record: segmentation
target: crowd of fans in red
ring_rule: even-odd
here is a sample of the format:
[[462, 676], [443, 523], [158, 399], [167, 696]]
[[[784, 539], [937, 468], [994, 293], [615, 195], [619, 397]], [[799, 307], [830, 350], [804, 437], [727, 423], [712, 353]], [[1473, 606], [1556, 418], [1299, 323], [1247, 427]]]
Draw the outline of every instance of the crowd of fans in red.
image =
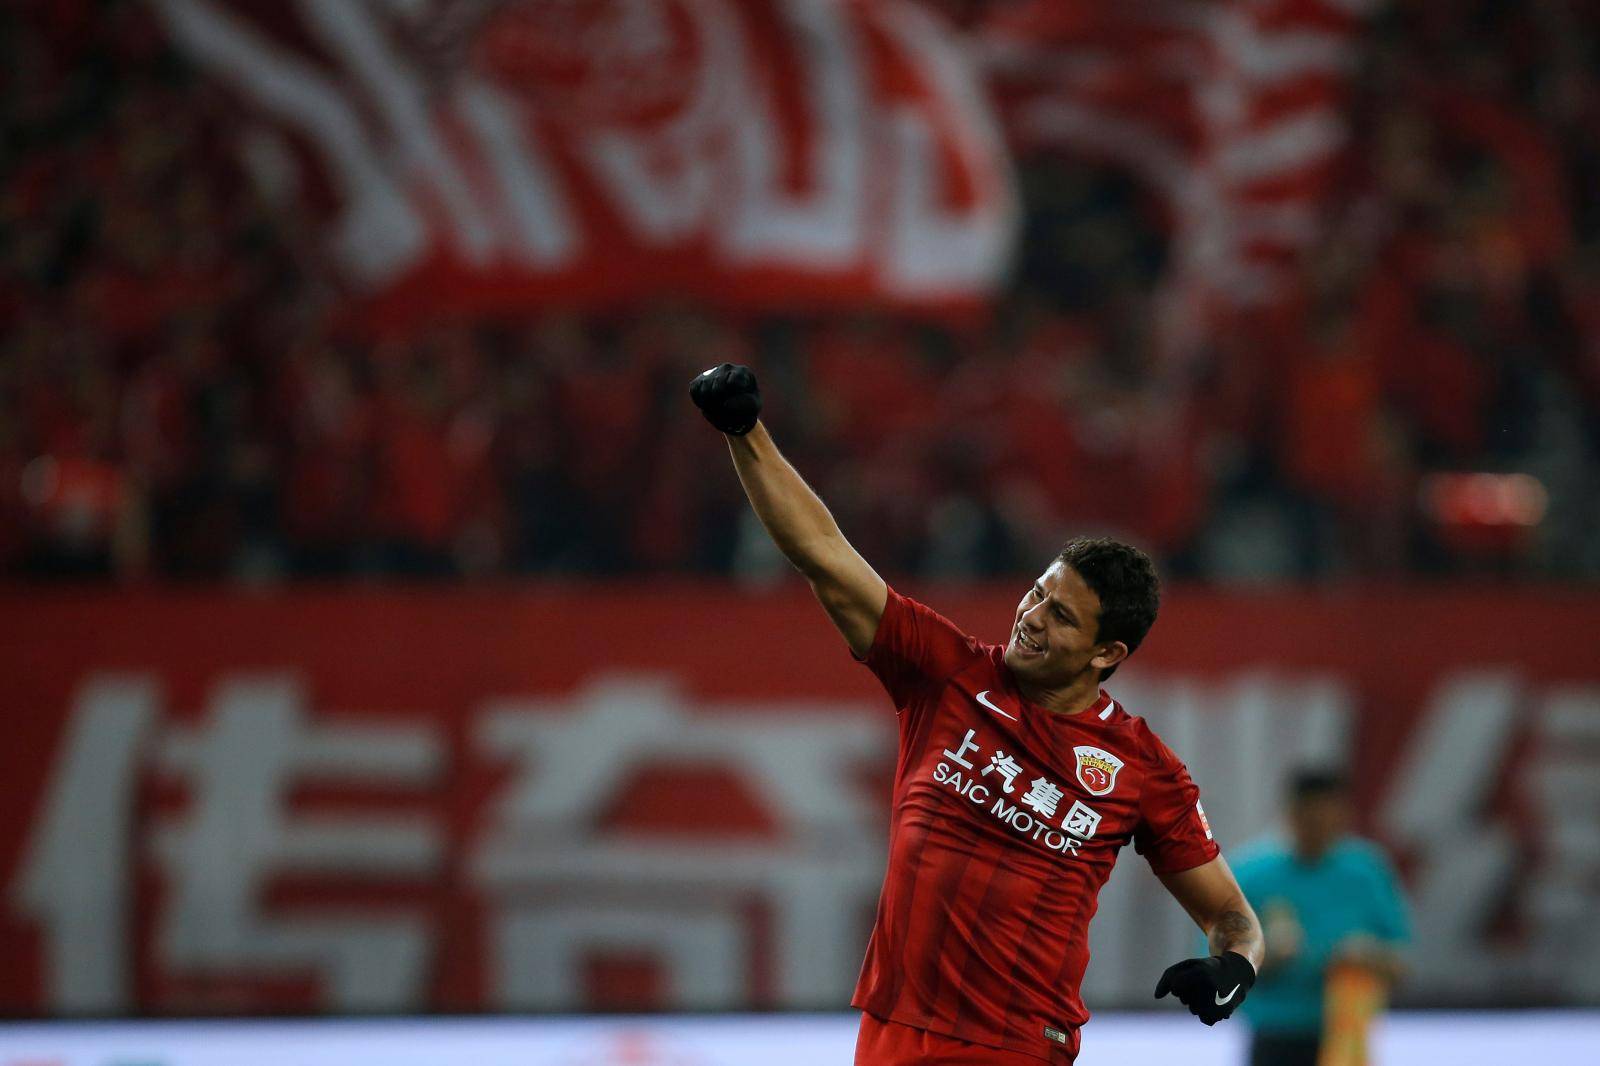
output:
[[[686, 401], [687, 380], [717, 361], [754, 363], [768, 395], [768, 424], [865, 554], [888, 573], [966, 576], [1026, 572], [1052, 553], [1066, 529], [1118, 532], [1156, 551], [1176, 575], [1223, 578], [1492, 570], [1587, 577], [1600, 567], [1600, 17], [1591, 4], [1402, 3], [1381, 19], [1366, 44], [1347, 173], [1324, 240], [1306, 261], [1304, 295], [1276, 313], [1230, 323], [1178, 379], [1155, 370], [1147, 322], [1164, 240], [1139, 192], [1118, 175], [1045, 159], [1024, 165], [1028, 224], [1017, 278], [991, 321], [955, 328], [874, 316], [735, 318], [674, 306], [601, 317], [549, 313], [518, 322], [446, 324], [401, 341], [353, 341], [328, 325], [328, 287], [300, 254], [310, 237], [230, 171], [212, 102], [168, 48], [143, 3], [80, 1], [10, 5], [0, 15], [0, 117], [7, 144], [0, 199], [0, 575], [192, 578], [696, 571], [764, 575], [781, 567], [754, 528], [716, 438]], [[1427, 504], [1429, 471], [1528, 472], [1549, 495], [1541, 520], [1507, 538], [1463, 540]]]

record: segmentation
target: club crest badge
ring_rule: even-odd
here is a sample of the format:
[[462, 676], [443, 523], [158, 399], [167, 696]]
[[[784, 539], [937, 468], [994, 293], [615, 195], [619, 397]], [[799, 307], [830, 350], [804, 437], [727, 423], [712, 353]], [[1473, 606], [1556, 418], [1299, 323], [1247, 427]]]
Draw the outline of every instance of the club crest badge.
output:
[[1123, 759], [1101, 748], [1080, 744], [1074, 748], [1076, 759], [1076, 776], [1079, 783], [1093, 796], [1105, 796], [1114, 789], [1117, 775], [1124, 765]]

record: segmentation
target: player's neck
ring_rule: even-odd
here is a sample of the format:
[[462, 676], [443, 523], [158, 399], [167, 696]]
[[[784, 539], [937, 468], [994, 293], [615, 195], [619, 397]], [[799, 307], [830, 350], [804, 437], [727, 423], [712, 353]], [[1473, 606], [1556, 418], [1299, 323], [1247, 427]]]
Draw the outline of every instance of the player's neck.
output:
[[1080, 714], [1093, 706], [1099, 699], [1099, 670], [1091, 668], [1081, 673], [1062, 686], [1050, 687], [1037, 686], [1021, 678], [1016, 678], [1019, 690], [1027, 701], [1056, 715], [1069, 716]]

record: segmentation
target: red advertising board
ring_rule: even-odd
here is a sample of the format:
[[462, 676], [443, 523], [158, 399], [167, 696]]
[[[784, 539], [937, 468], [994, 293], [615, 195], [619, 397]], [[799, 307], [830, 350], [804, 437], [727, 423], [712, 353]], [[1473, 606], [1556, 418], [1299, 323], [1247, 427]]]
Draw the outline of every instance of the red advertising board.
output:
[[[888, 702], [848, 654], [804, 588], [754, 593], [690, 584], [621, 582], [488, 591], [10, 592], [0, 599], [0, 671], [6, 682], [0, 773], [0, 1010], [9, 1014], [839, 1006], [849, 995], [879, 884], [894, 733]], [[1225, 847], [1269, 827], [1282, 771], [1299, 759], [1346, 762], [1358, 783], [1365, 825], [1398, 851], [1417, 905], [1419, 937], [1413, 995], [1429, 1001], [1472, 1001], [1485, 957], [1519, 968], [1521, 994], [1542, 1001], [1600, 999], [1588, 915], [1596, 905], [1592, 802], [1600, 788], [1600, 601], [1560, 591], [1386, 589], [1231, 596], [1176, 590], [1146, 646], [1108, 688], [1189, 760]], [[1144, 972], [1189, 935], [1145, 876], [1108, 888], [1087, 988], [1107, 1004], [1145, 989]], [[1015, 589], [911, 589], [981, 636], [1005, 632]]]

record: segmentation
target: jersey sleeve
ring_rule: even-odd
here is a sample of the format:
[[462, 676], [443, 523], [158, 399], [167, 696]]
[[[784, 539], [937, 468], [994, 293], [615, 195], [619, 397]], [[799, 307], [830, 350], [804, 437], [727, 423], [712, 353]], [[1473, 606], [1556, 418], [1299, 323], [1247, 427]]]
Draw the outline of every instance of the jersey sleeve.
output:
[[860, 659], [875, 675], [894, 701], [898, 714], [916, 701], [918, 696], [945, 681], [982, 653], [978, 640], [964, 633], [953, 623], [927, 606], [900, 594], [890, 587], [884, 612], [873, 642], [865, 657]]
[[1220, 854], [1201, 806], [1199, 791], [1181, 760], [1152, 733], [1149, 737], [1150, 766], [1140, 795], [1140, 819], [1133, 836], [1135, 849], [1146, 858], [1153, 872], [1159, 875], [1181, 872], [1208, 863]]

